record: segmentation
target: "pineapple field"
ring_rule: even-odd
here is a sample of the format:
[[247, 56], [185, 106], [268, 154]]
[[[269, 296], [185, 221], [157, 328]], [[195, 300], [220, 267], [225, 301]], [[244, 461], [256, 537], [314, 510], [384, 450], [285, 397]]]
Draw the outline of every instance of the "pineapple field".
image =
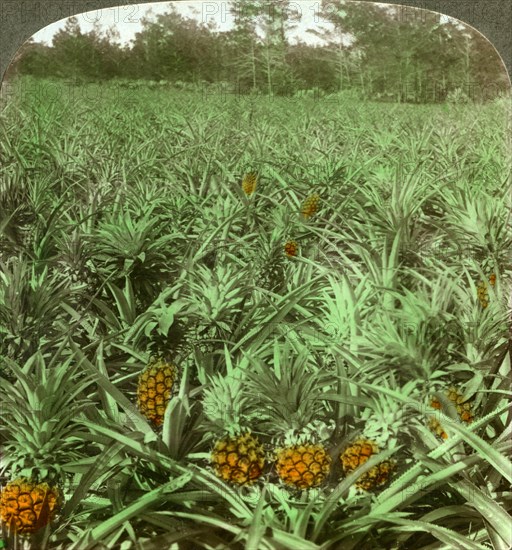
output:
[[82, 84], [24, 76], [14, 79], [2, 100], [0, 154], [0, 370], [1, 422], [0, 513], [4, 549], [337, 550], [506, 550], [512, 546], [510, 337], [512, 333], [509, 96], [482, 103], [411, 104], [363, 102], [343, 93], [296, 97], [226, 94], [207, 87], [186, 92], [166, 87], [121, 87], [112, 82]]

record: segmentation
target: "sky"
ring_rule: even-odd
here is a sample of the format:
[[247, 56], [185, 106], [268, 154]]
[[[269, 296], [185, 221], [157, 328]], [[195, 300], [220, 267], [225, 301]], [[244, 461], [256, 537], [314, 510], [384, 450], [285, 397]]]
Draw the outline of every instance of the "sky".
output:
[[[93, 29], [94, 24], [99, 25], [104, 31], [110, 27], [115, 27], [119, 34], [119, 41], [123, 44], [129, 44], [137, 32], [142, 30], [142, 17], [152, 17], [167, 12], [170, 4], [174, 4], [181, 15], [195, 18], [206, 23], [213, 20], [216, 24], [218, 30], [224, 31], [232, 28], [236, 14], [235, 3], [224, 1], [204, 1], [190, 2], [161, 2], [146, 4], [123, 5], [77, 14], [77, 18], [83, 33]], [[318, 30], [331, 27], [318, 14], [319, 1], [295, 1], [290, 3], [290, 8], [295, 13], [300, 14], [301, 18], [295, 31], [289, 37], [293, 43], [295, 36], [300, 36], [301, 40], [309, 44], [319, 44], [321, 41], [305, 30], [313, 28]], [[62, 19], [42, 29], [32, 37], [37, 42], [42, 42], [50, 45], [54, 34], [65, 25], [66, 19]], [[343, 42], [349, 44], [352, 38], [348, 34], [343, 37]], [[443, 16], [441, 21], [450, 19]]]
[[[106, 8], [77, 15], [80, 26], [83, 32], [91, 31], [95, 22], [105, 29], [112, 26], [116, 28], [119, 33], [121, 43], [128, 44], [142, 28], [142, 17], [151, 17], [168, 12], [171, 2], [159, 2], [150, 4], [143, 4]], [[235, 12], [230, 2], [210, 2], [206, 1], [184, 2], [174, 2], [179, 13], [184, 16], [193, 17], [206, 23], [212, 20], [216, 23], [217, 29], [222, 31], [229, 30], [233, 27]], [[294, 3], [293, 8], [298, 10], [301, 16], [296, 32], [301, 34], [304, 40], [313, 43], [317, 40], [304, 31], [308, 28], [317, 28], [322, 22], [315, 12], [318, 7], [318, 1], [299, 1]], [[32, 37], [35, 41], [50, 44], [54, 34], [65, 25], [66, 18], [48, 26], [41, 30]]]

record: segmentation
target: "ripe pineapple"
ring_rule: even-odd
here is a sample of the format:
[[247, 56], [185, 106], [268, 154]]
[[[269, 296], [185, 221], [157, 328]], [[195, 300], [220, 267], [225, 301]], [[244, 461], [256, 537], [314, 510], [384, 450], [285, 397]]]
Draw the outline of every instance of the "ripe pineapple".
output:
[[320, 486], [329, 474], [332, 460], [323, 445], [315, 444], [306, 441], [304, 444], [299, 443], [293, 444], [291, 443], [277, 450], [275, 467], [279, 477], [286, 485], [300, 489], [305, 489]]
[[297, 255], [298, 251], [298, 246], [297, 242], [293, 240], [290, 240], [285, 243], [284, 247], [284, 251], [287, 257], [294, 257]]
[[137, 391], [137, 406], [142, 414], [157, 427], [162, 425], [166, 408], [171, 398], [171, 394], [177, 378], [178, 372], [176, 367], [171, 363], [161, 357], [159, 358], [152, 358], [139, 377]]
[[265, 461], [265, 454], [262, 446], [257, 438], [248, 431], [237, 435], [228, 435], [217, 441], [212, 452], [211, 461], [217, 476], [225, 481], [240, 485], [251, 484], [255, 482], [262, 474]]
[[[445, 392], [445, 394], [451, 404], [454, 406], [458, 416], [461, 421], [467, 423], [471, 423], [474, 417], [472, 409], [472, 403], [461, 394], [457, 390], [454, 386], [450, 386]], [[439, 437], [443, 439], [447, 439], [448, 435], [444, 430], [440, 422], [433, 416], [430, 416], [428, 424], [430, 429]], [[445, 412], [446, 408], [437, 398], [432, 397], [430, 401], [430, 406], [435, 409]]]
[[249, 172], [244, 175], [242, 182], [242, 188], [245, 194], [249, 196], [253, 194], [256, 188], [258, 180], [258, 174], [255, 172]]
[[[375, 441], [364, 438], [358, 438], [347, 447], [340, 456], [340, 459], [343, 471], [346, 475], [350, 473], [358, 467], [363, 464], [373, 455], [379, 453], [379, 447]], [[357, 488], [368, 491], [383, 486], [389, 481], [390, 475], [396, 466], [396, 462], [391, 460], [385, 460], [372, 468], [367, 472], [359, 477], [355, 484]]]
[[247, 425], [252, 418], [243, 408], [246, 401], [242, 394], [242, 383], [240, 378], [218, 376], [210, 380], [211, 387], [204, 391], [203, 408], [211, 429], [219, 434], [214, 444], [210, 459], [210, 463], [217, 477], [232, 484], [239, 485], [252, 485], [262, 476], [265, 463], [265, 452], [257, 436], [253, 435]]
[[271, 436], [274, 449], [272, 456], [275, 472], [282, 483], [287, 487], [302, 490], [313, 488], [322, 485], [330, 474], [332, 459], [324, 444], [333, 429], [328, 426], [326, 414], [321, 398], [324, 373], [314, 367], [308, 368], [307, 362], [308, 356], [307, 349], [298, 354], [288, 342], [280, 343], [276, 340], [273, 353], [264, 364], [254, 359], [255, 370], [248, 375], [252, 382], [253, 406], [257, 413], [260, 426]]
[[0, 493], [0, 516], [3, 528], [13, 537], [35, 536], [40, 529], [57, 519], [64, 503], [63, 489], [66, 479], [63, 466], [84, 456], [74, 434], [77, 418], [85, 403], [78, 398], [91, 382], [83, 376], [75, 359], [53, 358], [51, 366], [46, 365], [42, 355], [38, 355], [22, 369], [14, 362], [11, 367], [17, 379], [15, 384], [3, 379], [0, 390], [0, 394], [5, 438], [2, 449], [1, 477], [8, 480]]
[[307, 197], [302, 206], [301, 212], [304, 218], [308, 219], [314, 215], [318, 211], [318, 207], [320, 199], [320, 197], [316, 192]]
[[11, 530], [22, 535], [33, 534], [49, 522], [54, 521], [63, 504], [63, 492], [57, 484], [42, 482], [38, 483], [31, 479], [20, 477], [6, 484], [0, 495], [0, 516], [3, 523]]

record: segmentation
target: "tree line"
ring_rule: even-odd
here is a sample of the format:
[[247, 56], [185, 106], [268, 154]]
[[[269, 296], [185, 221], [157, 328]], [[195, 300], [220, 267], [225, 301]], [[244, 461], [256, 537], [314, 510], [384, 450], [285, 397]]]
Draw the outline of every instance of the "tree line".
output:
[[509, 91], [509, 80], [503, 63], [493, 46], [477, 31], [454, 20], [443, 21], [433, 12], [380, 4], [338, 1], [322, 5], [317, 16], [324, 24], [307, 31], [318, 39], [316, 44], [307, 43], [300, 34], [297, 40], [290, 40], [300, 19], [291, 2], [281, 0], [272, 3], [260, 1], [247, 1], [237, 13], [231, 31], [221, 31], [214, 23], [180, 15], [171, 3], [168, 11], [152, 19], [142, 18], [142, 29], [128, 45], [121, 44], [116, 30], [112, 28], [106, 31], [97, 24], [90, 32], [83, 32], [76, 17], [69, 18], [65, 26], [54, 35], [51, 47], [29, 40], [18, 53], [9, 71], [41, 77], [77, 79], [81, 82], [123, 79], [176, 83], [194, 86], [224, 83], [243, 93], [262, 93], [276, 95], [300, 94], [307, 90], [317, 90], [323, 93], [345, 93], [368, 99], [424, 103], [444, 101], [452, 96], [462, 100], [488, 100]]

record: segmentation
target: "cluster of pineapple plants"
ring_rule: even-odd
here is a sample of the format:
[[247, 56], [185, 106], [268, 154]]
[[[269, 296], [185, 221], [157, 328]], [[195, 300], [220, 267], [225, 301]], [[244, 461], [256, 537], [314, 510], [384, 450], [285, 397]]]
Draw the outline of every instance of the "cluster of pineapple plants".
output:
[[[479, 112], [402, 109], [412, 122], [399, 144], [389, 138], [397, 115], [376, 104], [362, 111], [357, 137], [347, 111], [323, 105], [336, 124], [331, 133], [324, 130], [318, 105], [307, 104], [310, 130], [287, 115], [288, 106], [276, 99], [272, 107], [286, 122], [272, 144], [263, 139], [271, 126], [265, 102], [254, 102], [243, 140], [217, 117], [227, 105], [176, 94], [176, 109], [191, 116], [190, 122], [161, 119], [176, 140], [155, 140], [153, 148], [140, 148], [152, 116], [162, 111], [162, 95], [134, 94], [133, 136], [113, 135], [108, 122], [127, 116], [111, 100], [98, 105], [97, 132], [88, 133], [88, 111], [52, 103], [37, 131], [54, 152], [50, 162], [40, 160], [29, 146], [37, 136], [29, 122], [39, 109], [28, 96], [22, 106], [8, 105], [1, 115], [13, 142], [41, 172], [50, 171], [43, 187], [35, 171], [17, 175], [11, 166], [1, 167], [0, 206], [3, 210], [0, 268], [0, 404], [6, 418], [1, 427], [0, 514], [3, 539], [8, 548], [137, 548], [155, 545], [180, 550], [199, 548], [313, 549], [318, 548], [506, 548], [512, 545], [504, 520], [510, 515], [508, 422], [510, 359], [511, 232], [506, 191], [499, 181], [482, 186], [470, 181], [462, 160], [457, 175], [425, 160], [436, 155], [452, 167], [454, 143], [507, 166], [497, 144], [501, 105], [484, 105]], [[417, 154], [419, 170], [399, 179], [392, 156]], [[91, 163], [86, 149], [111, 151], [100, 163]], [[214, 124], [216, 141], [205, 143], [202, 129]], [[313, 134], [317, 148], [296, 153]], [[473, 123], [471, 134], [458, 127], [460, 117]], [[464, 253], [441, 255], [439, 251], [450, 244]], [[311, 152], [319, 148], [330, 153], [319, 159]], [[15, 113], [19, 107], [27, 113], [20, 124]], [[488, 287], [478, 291], [477, 281], [485, 279]]]
[[[219, 478], [232, 485], [245, 486], [266, 480], [287, 488], [296, 494], [306, 490], [329, 486], [337, 481], [332, 459], [339, 461], [338, 478], [351, 472], [379, 450], [375, 443], [359, 439], [339, 453], [339, 434], [335, 433], [333, 411], [321, 398], [325, 387], [335, 383], [325, 376], [314, 379], [308, 371], [306, 349], [297, 355], [288, 342], [276, 342], [273, 349], [274, 364], [270, 365], [263, 359], [253, 359], [247, 367], [229, 368], [227, 375], [213, 378], [208, 389], [204, 391], [204, 408], [214, 433], [223, 434], [216, 437], [210, 459], [210, 465]], [[377, 490], [390, 481], [395, 462], [387, 460], [379, 464], [358, 479], [355, 486], [365, 491]]]

